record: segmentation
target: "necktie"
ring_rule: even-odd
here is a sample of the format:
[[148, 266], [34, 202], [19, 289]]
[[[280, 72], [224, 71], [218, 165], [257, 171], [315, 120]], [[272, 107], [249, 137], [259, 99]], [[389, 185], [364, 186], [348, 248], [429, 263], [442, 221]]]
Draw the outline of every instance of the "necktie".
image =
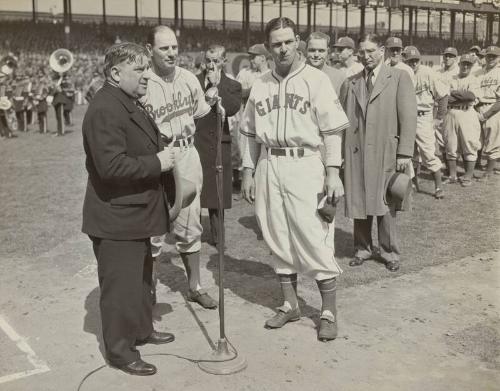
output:
[[371, 69], [368, 74], [366, 83], [367, 85], [367, 87], [368, 95], [370, 95], [373, 89], [373, 72]]

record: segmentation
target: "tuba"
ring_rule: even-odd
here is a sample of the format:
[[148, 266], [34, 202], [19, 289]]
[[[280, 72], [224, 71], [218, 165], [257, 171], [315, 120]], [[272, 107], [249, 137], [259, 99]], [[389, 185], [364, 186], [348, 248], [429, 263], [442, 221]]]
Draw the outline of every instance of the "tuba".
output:
[[61, 75], [68, 71], [72, 66], [74, 62], [74, 58], [72, 53], [68, 49], [60, 48], [51, 53], [49, 60], [49, 65], [52, 70], [57, 73]]
[[11, 74], [17, 66], [17, 57], [10, 53], [9, 54], [5, 56], [0, 59], [0, 77], [5, 76], [7, 76]]

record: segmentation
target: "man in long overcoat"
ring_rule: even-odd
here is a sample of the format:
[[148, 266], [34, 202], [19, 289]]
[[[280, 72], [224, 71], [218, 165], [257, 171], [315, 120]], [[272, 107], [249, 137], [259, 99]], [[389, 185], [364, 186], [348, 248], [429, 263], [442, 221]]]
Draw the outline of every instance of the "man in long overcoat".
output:
[[[227, 77], [223, 69], [226, 59], [224, 46], [216, 45], [209, 47], [205, 55], [206, 70], [197, 76], [204, 91], [216, 86], [225, 114], [221, 140], [222, 154], [223, 178], [223, 209], [231, 209], [232, 193], [231, 136], [228, 123], [228, 118], [234, 115], [239, 111], [242, 97], [242, 91], [240, 83]], [[201, 195], [201, 208], [208, 208], [211, 228], [211, 244], [216, 245], [219, 239], [219, 234], [217, 230], [219, 217], [217, 209], [218, 205], [216, 181], [217, 124], [217, 105], [214, 100], [210, 113], [197, 121], [195, 137], [195, 145], [198, 151], [203, 171], [203, 185]]]
[[395, 227], [396, 207], [385, 193], [388, 181], [395, 171], [403, 171], [410, 164], [414, 149], [416, 126], [416, 99], [412, 81], [406, 72], [386, 66], [383, 62], [385, 48], [377, 36], [369, 34], [360, 40], [359, 53], [365, 69], [346, 80], [341, 89], [340, 100], [349, 119], [350, 126], [345, 133], [344, 147], [345, 173], [344, 179], [346, 202], [346, 216], [354, 219], [354, 238], [355, 256], [349, 265], [358, 266], [373, 256], [371, 228], [373, 217], [377, 217], [380, 254], [388, 270], [395, 271], [399, 269], [399, 246]]

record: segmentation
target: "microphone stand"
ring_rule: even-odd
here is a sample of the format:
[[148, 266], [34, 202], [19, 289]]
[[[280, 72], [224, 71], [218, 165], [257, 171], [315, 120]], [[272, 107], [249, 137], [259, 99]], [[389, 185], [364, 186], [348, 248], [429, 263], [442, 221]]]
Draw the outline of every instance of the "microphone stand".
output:
[[225, 237], [223, 215], [224, 210], [223, 203], [223, 179], [222, 148], [221, 143], [223, 127], [225, 120], [225, 111], [221, 103], [221, 98], [217, 96], [217, 122], [216, 135], [217, 146], [216, 159], [216, 184], [218, 204], [218, 259], [219, 295], [219, 310], [220, 336], [216, 349], [212, 351], [208, 358], [198, 362], [199, 368], [208, 373], [219, 375], [226, 375], [236, 373], [244, 370], [247, 366], [246, 360], [240, 356], [234, 347], [227, 339], [225, 333], [224, 292], [224, 259]]

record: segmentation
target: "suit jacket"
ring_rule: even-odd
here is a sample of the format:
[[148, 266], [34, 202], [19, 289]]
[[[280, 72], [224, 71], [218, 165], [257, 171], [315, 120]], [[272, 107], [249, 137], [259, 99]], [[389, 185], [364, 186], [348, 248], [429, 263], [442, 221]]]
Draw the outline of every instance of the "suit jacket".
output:
[[[203, 184], [201, 196], [201, 208], [217, 208], [216, 170], [215, 169], [217, 146], [217, 110], [215, 104], [208, 115], [203, 117], [196, 122], [195, 145], [199, 153], [203, 171]], [[223, 176], [223, 190], [224, 208], [230, 208], [232, 197], [232, 175], [231, 152], [231, 136], [228, 123], [228, 117], [235, 115], [240, 109], [242, 96], [241, 83], [227, 77], [222, 70], [220, 83], [218, 84], [219, 95], [222, 99], [222, 105], [226, 112], [225, 120], [222, 131], [222, 154]], [[204, 91], [208, 90], [205, 85], [206, 71], [197, 76]]]
[[89, 106], [83, 121], [83, 140], [86, 157], [86, 168], [88, 172], [88, 180], [83, 209], [83, 232], [89, 235], [101, 238], [120, 240], [130, 240], [141, 239], [164, 234], [168, 229], [168, 204], [164, 189], [160, 161], [155, 154], [162, 148], [159, 138], [159, 132], [153, 121], [120, 89], [106, 83], [95, 96]]
[[385, 215], [389, 210], [386, 194], [387, 182], [396, 169], [396, 156], [413, 157], [415, 139], [417, 110], [415, 92], [412, 82], [407, 72], [392, 68], [382, 64], [369, 97], [363, 72], [354, 75], [344, 82], [341, 89], [340, 100], [351, 124], [344, 134], [344, 160], [345, 164], [344, 179], [346, 198], [346, 215], [351, 218], [365, 219], [367, 215], [378, 216]]

